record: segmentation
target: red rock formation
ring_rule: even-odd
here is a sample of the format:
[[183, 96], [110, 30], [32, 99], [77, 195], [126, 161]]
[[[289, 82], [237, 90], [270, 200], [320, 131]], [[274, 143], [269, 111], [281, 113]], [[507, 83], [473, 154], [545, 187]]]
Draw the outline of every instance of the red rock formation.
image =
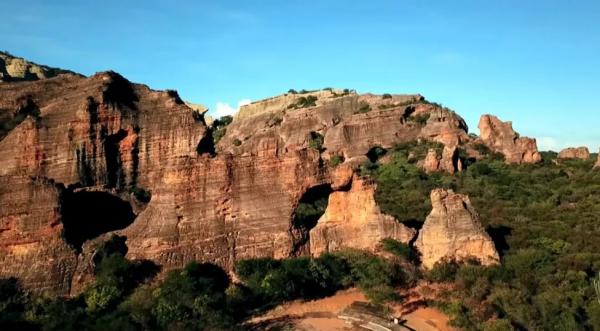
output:
[[536, 140], [531, 138], [521, 137], [513, 130], [511, 122], [502, 122], [497, 117], [490, 115], [483, 115], [480, 120], [479, 125], [481, 140], [493, 151], [504, 154], [507, 163], [536, 163], [541, 162], [542, 158], [537, 148]]
[[[145, 86], [132, 84], [118, 74], [107, 72], [91, 77], [63, 76], [38, 81], [0, 84], [0, 121], [6, 129], [0, 133], [0, 181], [3, 185], [0, 197], [2, 231], [0, 235], [0, 277], [19, 276], [29, 288], [66, 294], [81, 287], [79, 281], [86, 278], [85, 256], [89, 256], [90, 245], [83, 244], [83, 253], [68, 245], [63, 237], [65, 197], [82, 192], [100, 192], [130, 203], [137, 217], [132, 223], [116, 233], [127, 236], [130, 258], [149, 259], [163, 266], [164, 270], [183, 266], [192, 260], [211, 261], [230, 269], [237, 259], [263, 256], [286, 257], [296, 252], [297, 232], [291, 227], [294, 210], [303, 194], [313, 187], [330, 184], [334, 190], [346, 190], [352, 177], [352, 167], [374, 146], [391, 147], [396, 143], [424, 137], [439, 141], [459, 141], [466, 137], [466, 129], [457, 115], [430, 105], [421, 106], [421, 96], [394, 96], [391, 100], [353, 94], [324, 96], [314, 107], [297, 109], [254, 104], [252, 112], [236, 117], [217, 146], [215, 155], [211, 137], [201, 115], [186, 106], [174, 92], [153, 91]], [[371, 237], [400, 236], [400, 226], [379, 214], [376, 230], [367, 225]], [[409, 120], [416, 106], [424, 113], [431, 112], [428, 122], [424, 124]], [[343, 155], [348, 162], [334, 169], [323, 161], [332, 155]], [[151, 199], [146, 204], [130, 193], [139, 189], [151, 192]], [[310, 141], [320, 134], [325, 138], [322, 147]], [[373, 188], [364, 188], [365, 202]], [[361, 187], [358, 183], [351, 185], [355, 191]], [[378, 215], [371, 204], [371, 216]], [[364, 112], [365, 103], [370, 105], [370, 111]], [[334, 200], [342, 193], [334, 191]], [[81, 222], [90, 221], [82, 215]], [[121, 227], [114, 224], [111, 231]]]
[[446, 172], [452, 174], [462, 171], [462, 162], [458, 155], [458, 150], [456, 146], [445, 146], [443, 150], [441, 158], [438, 156], [438, 152], [434, 149], [429, 149], [426, 157], [420, 164], [424, 171], [428, 173], [437, 172]]
[[319, 220], [316, 227], [310, 231], [310, 251], [313, 256], [318, 256], [326, 252], [330, 252], [346, 248], [351, 248], [367, 250], [374, 250], [377, 243], [386, 238], [390, 238], [407, 243], [414, 237], [415, 231], [398, 222], [394, 217], [383, 214], [376, 204], [374, 196], [375, 190], [375, 185], [359, 178], [354, 176], [350, 190], [334, 192], [330, 195], [328, 205], [324, 215]]
[[599, 152], [596, 164], [595, 163], [594, 169], [596, 169], [600, 168], [600, 152]]
[[558, 154], [558, 158], [561, 159], [577, 159], [588, 160], [590, 157], [590, 153], [588, 148], [586, 147], [580, 147], [576, 148], [568, 148], [564, 149]]
[[464, 195], [456, 194], [451, 190], [435, 189], [431, 194], [432, 210], [419, 233], [415, 245], [422, 255], [421, 260], [425, 268], [432, 268], [436, 262], [447, 260], [464, 260], [470, 258], [478, 259], [484, 266], [500, 262], [492, 240], [481, 225], [478, 215], [472, 206], [468, 197]]

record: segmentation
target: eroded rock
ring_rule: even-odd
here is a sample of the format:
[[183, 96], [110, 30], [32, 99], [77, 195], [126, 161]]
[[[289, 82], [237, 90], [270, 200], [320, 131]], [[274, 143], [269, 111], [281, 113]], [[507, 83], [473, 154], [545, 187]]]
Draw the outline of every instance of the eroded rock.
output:
[[455, 194], [452, 190], [436, 189], [431, 194], [432, 210], [419, 233], [415, 245], [421, 254], [421, 260], [424, 267], [430, 269], [438, 262], [446, 260], [463, 260], [471, 258], [477, 259], [484, 265], [499, 263], [499, 256], [490, 237], [482, 227], [477, 213], [472, 206], [468, 197], [460, 194]]
[[588, 160], [590, 157], [590, 153], [588, 148], [586, 147], [578, 147], [576, 148], [568, 148], [561, 150], [557, 157], [560, 159], [575, 159]]
[[414, 237], [415, 231], [405, 226], [392, 217], [381, 212], [374, 199], [376, 185], [354, 176], [350, 191], [339, 191], [331, 193], [325, 214], [319, 219], [317, 226], [310, 231], [310, 253], [314, 256], [318, 256], [323, 253], [330, 252], [346, 248], [351, 248], [367, 250], [374, 250], [381, 239], [390, 238], [407, 243]]
[[445, 146], [440, 157], [436, 149], [429, 149], [428, 153], [423, 161], [418, 163], [426, 173], [438, 172], [446, 172], [452, 174], [462, 171], [462, 162], [459, 157], [458, 150], [456, 146]]
[[512, 129], [512, 122], [503, 122], [493, 115], [483, 115], [479, 121], [480, 136], [484, 144], [488, 146], [493, 151], [503, 154], [507, 163], [514, 163], [518, 164], [525, 163], [538, 163], [542, 161], [542, 157], [537, 148], [536, 140], [528, 137], [521, 137]]

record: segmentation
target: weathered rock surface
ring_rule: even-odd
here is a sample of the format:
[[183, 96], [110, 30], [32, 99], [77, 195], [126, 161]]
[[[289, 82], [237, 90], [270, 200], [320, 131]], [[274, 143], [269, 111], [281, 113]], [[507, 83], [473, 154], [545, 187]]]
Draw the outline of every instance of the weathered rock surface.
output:
[[512, 122], [503, 122], [493, 115], [483, 115], [480, 120], [479, 125], [481, 141], [493, 151], [503, 154], [507, 163], [514, 163], [518, 164], [525, 163], [537, 163], [542, 161], [542, 155], [538, 152], [536, 140], [531, 138], [521, 137], [512, 129]]
[[368, 250], [374, 250], [376, 245], [381, 239], [390, 238], [406, 243], [410, 242], [415, 235], [415, 231], [398, 222], [394, 217], [383, 214], [376, 204], [374, 197], [375, 185], [355, 176], [349, 190], [333, 192], [330, 196], [328, 205], [324, 214], [319, 220], [316, 227], [310, 231], [310, 251], [313, 256], [318, 256], [323, 253], [348, 248]]
[[451, 190], [435, 189], [431, 194], [432, 210], [419, 233], [415, 244], [421, 255], [421, 260], [425, 268], [432, 268], [436, 262], [447, 260], [464, 260], [470, 258], [474, 258], [480, 261], [484, 265], [499, 263], [499, 257], [492, 240], [482, 227], [477, 213], [472, 206], [468, 197], [460, 194], [456, 194]]
[[558, 154], [558, 158], [561, 159], [577, 159], [588, 160], [590, 157], [590, 153], [588, 148], [586, 147], [579, 147], [575, 148], [568, 148], [564, 149]]
[[429, 149], [428, 153], [423, 161], [418, 163], [423, 169], [426, 173], [438, 172], [446, 172], [452, 174], [462, 171], [462, 162], [458, 154], [458, 150], [456, 146], [444, 146], [441, 157], [439, 156], [436, 149]]
[[597, 161], [594, 167], [596, 169], [600, 168], [600, 151], [598, 155]]
[[36, 64], [19, 57], [15, 57], [8, 53], [0, 51], [0, 82], [17, 81], [29, 81], [54, 77], [60, 74], [78, 75], [71, 71]]
[[[422, 96], [379, 96], [329, 92], [317, 93], [316, 105], [305, 108], [289, 108], [289, 102], [259, 102], [243, 109], [226, 130], [225, 135], [215, 147], [203, 116], [189, 107], [172, 91], [154, 91], [145, 86], [131, 83], [116, 73], [107, 72], [88, 77], [65, 75], [29, 82], [7, 82], [0, 84], [0, 255], [0, 277], [17, 276], [31, 289], [67, 294], [79, 288], [87, 268], [84, 259], [90, 246], [85, 244], [80, 248], [65, 239], [66, 228], [79, 222], [93, 222], [90, 217], [65, 212], [75, 209], [69, 202], [85, 198], [86, 191], [102, 194], [102, 201], [120, 201], [131, 205], [135, 218], [129, 223], [123, 223], [119, 214], [88, 227], [105, 229], [82, 240], [115, 233], [127, 236], [128, 258], [152, 260], [167, 270], [183, 266], [192, 260], [211, 261], [230, 269], [237, 259], [268, 256], [282, 258], [294, 253], [297, 234], [292, 225], [294, 210], [302, 196], [311, 188], [322, 185], [331, 185], [333, 206], [324, 222], [331, 225], [349, 215], [334, 206], [346, 206], [360, 216], [346, 227], [337, 225], [327, 229], [334, 241], [315, 245], [329, 249], [347, 244], [367, 248], [387, 236], [406, 240], [411, 232], [378, 211], [372, 197], [373, 187], [353, 179], [353, 169], [375, 145], [388, 148], [399, 142], [425, 138], [451, 145], [468, 139], [465, 122], [451, 111], [423, 102]], [[347, 162], [333, 169], [326, 161], [333, 155], [342, 155]], [[359, 226], [369, 239], [348, 237], [353, 226]], [[139, 201], [134, 193], [140, 190], [152, 193], [148, 202]], [[323, 144], [314, 144], [320, 134]], [[426, 116], [425, 122], [416, 116]]]

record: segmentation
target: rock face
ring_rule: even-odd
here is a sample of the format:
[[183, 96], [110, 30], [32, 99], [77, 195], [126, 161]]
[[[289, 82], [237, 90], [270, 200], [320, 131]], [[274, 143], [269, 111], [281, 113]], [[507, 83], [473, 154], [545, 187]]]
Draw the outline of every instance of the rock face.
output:
[[71, 71], [59, 69], [33, 63], [21, 58], [15, 57], [8, 53], [4, 52], [0, 52], [0, 82], [17, 81], [29, 81], [54, 77], [60, 74], [78, 75]]
[[596, 164], [595, 163], [594, 169], [599, 169], [600, 167], [600, 152], [599, 152]]
[[490, 115], [483, 115], [479, 121], [480, 136], [484, 144], [488, 146], [492, 151], [504, 154], [507, 163], [514, 163], [518, 164], [525, 163], [541, 163], [542, 157], [537, 148], [536, 140], [531, 138], [521, 137], [513, 130], [511, 122], [502, 122], [497, 117]]
[[467, 196], [456, 194], [451, 190], [436, 189], [431, 192], [432, 210], [420, 231], [415, 245], [422, 255], [421, 259], [424, 267], [430, 269], [439, 261], [448, 260], [464, 260], [470, 258], [478, 259], [484, 265], [499, 263], [499, 257], [492, 240], [483, 228], [479, 220], [479, 216], [473, 208]]
[[458, 150], [456, 146], [445, 146], [443, 150], [441, 158], [438, 156], [438, 152], [434, 149], [429, 149], [429, 150], [425, 158], [420, 164], [424, 171], [428, 173], [437, 172], [446, 172], [452, 174], [462, 171], [462, 162], [458, 154]]
[[415, 231], [401, 224], [393, 217], [382, 213], [374, 200], [375, 185], [354, 176], [350, 190], [333, 192], [330, 196], [328, 205], [324, 214], [319, 220], [316, 227], [310, 231], [310, 251], [313, 256], [318, 256], [323, 253], [338, 250], [344, 248], [353, 248], [367, 250], [373, 250], [376, 243], [385, 238], [391, 238], [406, 243], [410, 242], [415, 235]]
[[[314, 105], [291, 107], [301, 96], [285, 97], [286, 102], [263, 101], [244, 107], [215, 147], [213, 142], [214, 128], [208, 128], [201, 113], [190, 108], [172, 91], [154, 91], [145, 86], [131, 83], [116, 73], [106, 71], [87, 78], [75, 75], [64, 75], [36, 81], [4, 82], [0, 87], [0, 277], [18, 276], [29, 289], [67, 295], [77, 290], [89, 269], [85, 260], [92, 248], [89, 243], [114, 233], [127, 236], [128, 258], [152, 260], [166, 270], [181, 267], [191, 261], [212, 261], [230, 270], [237, 259], [256, 257], [287, 257], [298, 252], [299, 232], [293, 225], [294, 210], [303, 196], [313, 188], [321, 186], [331, 187], [331, 207], [323, 221], [327, 226], [314, 228], [314, 252], [346, 246], [366, 248], [389, 236], [406, 241], [412, 232], [379, 212], [372, 199], [374, 187], [353, 177], [353, 165], [377, 145], [388, 149], [397, 143], [423, 138], [450, 144], [468, 140], [465, 122], [453, 112], [425, 102], [419, 95], [398, 95], [387, 97], [330, 91], [315, 94], [317, 99]], [[327, 161], [336, 156], [343, 156], [347, 162], [334, 168]], [[350, 219], [347, 210], [354, 210], [359, 218], [350, 220], [348, 225], [336, 225], [339, 220]], [[360, 228], [368, 239], [350, 237], [354, 228]], [[100, 217], [88, 214], [96, 208]], [[311, 249], [313, 241], [301, 245]]]
[[561, 159], [577, 159], [588, 160], [590, 157], [590, 153], [588, 148], [586, 147], [580, 147], [576, 148], [568, 148], [564, 149], [558, 154], [558, 158]]

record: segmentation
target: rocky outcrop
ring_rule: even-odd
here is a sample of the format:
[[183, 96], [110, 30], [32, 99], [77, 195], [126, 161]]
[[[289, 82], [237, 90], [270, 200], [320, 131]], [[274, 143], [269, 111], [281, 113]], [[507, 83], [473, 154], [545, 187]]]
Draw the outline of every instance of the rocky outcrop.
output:
[[463, 260], [471, 258], [477, 259], [484, 265], [499, 263], [499, 257], [492, 240], [482, 227], [478, 215], [472, 206], [468, 197], [460, 194], [455, 194], [452, 190], [436, 189], [431, 194], [432, 210], [419, 233], [415, 245], [421, 254], [421, 260], [424, 268], [431, 268], [438, 262], [446, 260]]
[[594, 165], [594, 169], [600, 169], [600, 153], [599, 151], [596, 164]]
[[429, 149], [429, 150], [424, 160], [421, 162], [419, 164], [424, 171], [428, 173], [437, 172], [446, 172], [452, 174], [462, 171], [462, 162], [459, 157], [458, 150], [456, 146], [445, 146], [442, 152], [441, 159], [436, 149]]
[[590, 153], [588, 148], [586, 147], [580, 147], [576, 148], [568, 148], [564, 149], [558, 154], [558, 158], [561, 159], [575, 159], [588, 160], [590, 157]]
[[518, 164], [525, 163], [540, 163], [542, 159], [542, 155], [538, 152], [536, 140], [531, 138], [521, 137], [512, 129], [512, 122], [503, 122], [493, 115], [483, 115], [480, 120], [479, 125], [480, 133], [480, 137], [484, 144], [488, 146], [493, 151], [503, 154], [507, 163], [514, 163]]
[[[294, 210], [305, 193], [315, 187], [328, 186], [333, 190], [331, 200], [334, 206], [345, 205], [360, 217], [350, 223], [350, 228], [356, 226], [371, 240], [389, 236], [405, 240], [411, 233], [377, 210], [372, 197], [374, 187], [353, 178], [353, 167], [375, 146], [388, 148], [397, 143], [425, 138], [442, 142], [457, 142], [467, 138], [465, 122], [452, 112], [424, 102], [419, 95], [387, 97], [330, 91], [322, 94], [314, 105], [290, 108], [288, 103], [258, 102], [224, 129], [224, 135], [215, 147], [213, 140], [216, 128], [208, 128], [204, 116], [186, 105], [174, 91], [154, 91], [145, 86], [131, 83], [116, 73], [106, 71], [87, 78], [72, 74], [29, 82], [7, 82], [0, 84], [0, 216], [0, 277], [19, 276], [28, 288], [66, 295], [82, 286], [76, 282], [85, 278], [85, 256], [90, 256], [88, 241], [115, 233], [127, 236], [128, 258], [151, 260], [168, 270], [195, 260], [214, 262], [228, 269], [239, 259], [254, 257], [287, 257], [297, 252], [298, 234], [292, 227]], [[357, 248], [377, 244], [359, 238], [351, 239], [348, 228], [337, 225], [321, 232], [331, 234], [332, 242], [315, 245], [329, 249], [343, 245], [342, 241]], [[84, 206], [97, 196], [97, 207], [117, 213], [100, 220], [85, 214]], [[332, 206], [323, 222], [331, 225], [349, 215]], [[333, 156], [341, 156], [347, 161], [333, 168], [327, 161]], [[95, 230], [70, 240], [74, 229]]]
[[319, 220], [316, 227], [310, 231], [310, 251], [313, 256], [318, 256], [326, 252], [330, 252], [346, 248], [351, 248], [367, 250], [374, 250], [377, 243], [386, 238], [391, 238], [408, 244], [415, 235], [415, 231], [403, 225], [393, 217], [382, 213], [374, 200], [375, 185], [355, 176], [348, 191], [339, 191], [331, 193], [326, 211]]
[[77, 75], [77, 74], [71, 71], [36, 64], [28, 61], [22, 58], [16, 57], [8, 53], [0, 51], [0, 82], [17, 81], [29, 81], [54, 77], [60, 74]]

